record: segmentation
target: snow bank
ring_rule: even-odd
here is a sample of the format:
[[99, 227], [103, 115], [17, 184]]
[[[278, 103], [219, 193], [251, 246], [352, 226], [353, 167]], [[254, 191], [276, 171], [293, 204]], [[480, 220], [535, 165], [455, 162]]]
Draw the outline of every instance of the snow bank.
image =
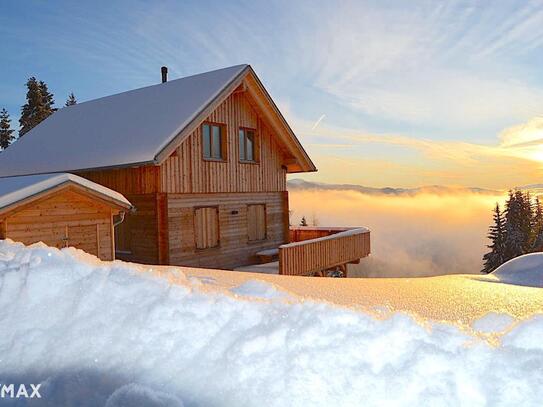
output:
[[[543, 318], [521, 322], [504, 336], [502, 346], [494, 347], [461, 331], [455, 326], [428, 322], [423, 326], [404, 314], [395, 314], [380, 321], [369, 315], [310, 301], [297, 300], [260, 281], [248, 282], [233, 290], [204, 290], [205, 280], [185, 279], [181, 269], [172, 269], [161, 277], [145, 271], [145, 267], [119, 262], [105, 263], [74, 249], [57, 250], [40, 245], [29, 247], [0, 240], [0, 383], [42, 383], [42, 405], [115, 406], [300, 406], [463, 405], [467, 406], [538, 405], [543, 398]], [[481, 325], [489, 331], [493, 316]]]
[[517, 257], [505, 263], [492, 272], [491, 276], [497, 279], [499, 282], [518, 285], [536, 287], [543, 287], [543, 253], [539, 252]]

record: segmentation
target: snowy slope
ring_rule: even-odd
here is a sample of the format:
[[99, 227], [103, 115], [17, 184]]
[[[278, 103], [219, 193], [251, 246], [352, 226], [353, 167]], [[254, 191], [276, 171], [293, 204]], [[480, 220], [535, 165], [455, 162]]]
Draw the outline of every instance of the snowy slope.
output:
[[28, 248], [8, 241], [0, 242], [0, 383], [42, 383], [43, 404], [34, 405], [125, 406], [301, 406], [462, 405], [467, 406], [538, 405], [543, 397], [543, 341], [543, 318], [537, 316], [511, 327], [511, 317], [491, 314], [478, 322], [476, 329], [487, 332], [507, 329], [500, 346], [493, 347], [450, 324], [416, 320], [400, 312], [380, 320], [369, 314], [300, 298], [265, 282], [251, 279], [231, 288], [216, 288], [218, 280], [197, 278], [194, 270], [176, 268], [162, 269], [161, 276], [149, 266], [138, 266], [120, 262], [106, 263], [75, 249], [58, 250], [39, 245]]

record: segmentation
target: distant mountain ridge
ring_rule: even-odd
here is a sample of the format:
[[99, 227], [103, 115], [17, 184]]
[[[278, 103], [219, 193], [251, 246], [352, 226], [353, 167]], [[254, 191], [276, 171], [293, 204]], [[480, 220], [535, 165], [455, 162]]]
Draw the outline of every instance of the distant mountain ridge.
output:
[[444, 194], [451, 193], [468, 192], [478, 194], [498, 195], [503, 194], [503, 191], [494, 190], [475, 187], [463, 187], [435, 185], [425, 186], [414, 188], [401, 188], [385, 187], [381, 188], [369, 187], [353, 184], [333, 184], [307, 181], [302, 179], [295, 179], [287, 181], [288, 190], [345, 190], [356, 191], [364, 194], [373, 195], [414, 195], [422, 193]]

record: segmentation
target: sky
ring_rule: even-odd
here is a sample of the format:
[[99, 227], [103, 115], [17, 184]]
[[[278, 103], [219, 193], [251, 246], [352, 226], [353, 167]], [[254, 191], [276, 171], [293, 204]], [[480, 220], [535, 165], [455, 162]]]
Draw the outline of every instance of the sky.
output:
[[70, 92], [83, 101], [160, 82], [160, 66], [168, 65], [170, 79], [242, 63], [251, 64], [320, 170], [301, 177], [315, 181], [376, 186], [412, 187], [437, 184], [502, 189], [543, 182], [543, 2], [539, 1], [344, 1], [130, 1], [56, 2], [3, 0], [0, 15], [0, 106], [8, 109], [16, 125], [25, 95], [24, 84], [30, 75], [46, 82], [61, 107]]

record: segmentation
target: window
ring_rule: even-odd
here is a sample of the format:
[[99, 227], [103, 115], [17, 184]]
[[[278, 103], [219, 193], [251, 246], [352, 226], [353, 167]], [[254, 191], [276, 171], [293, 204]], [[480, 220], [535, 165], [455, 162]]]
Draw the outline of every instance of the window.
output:
[[224, 125], [220, 124], [204, 123], [202, 126], [202, 141], [203, 155], [204, 159], [213, 160], [224, 160], [226, 156], [225, 147], [226, 146], [225, 139], [225, 129]]
[[196, 249], [206, 249], [219, 246], [219, 224], [218, 207], [203, 207], [195, 209], [194, 224]]
[[247, 208], [248, 234], [248, 241], [255, 241], [262, 240], [266, 239], [266, 210], [264, 204], [256, 204], [254, 205], [248, 205]]
[[240, 128], [239, 133], [239, 153], [240, 161], [251, 162], [257, 162], [257, 142], [255, 130], [243, 128]]

